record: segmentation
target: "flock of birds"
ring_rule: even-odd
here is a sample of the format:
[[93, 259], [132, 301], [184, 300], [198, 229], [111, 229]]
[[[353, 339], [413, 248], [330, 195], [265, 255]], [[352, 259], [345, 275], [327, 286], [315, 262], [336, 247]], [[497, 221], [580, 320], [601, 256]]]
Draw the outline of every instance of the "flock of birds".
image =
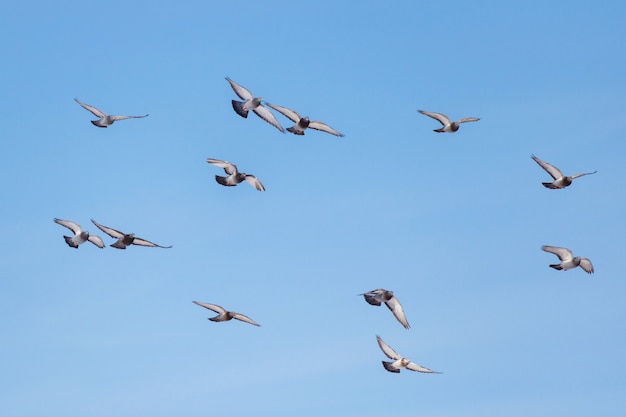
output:
[[[309, 128], [340, 137], [344, 135], [323, 122], [310, 120], [308, 116], [302, 117], [294, 110], [265, 102], [267, 107], [263, 106], [264, 99], [253, 95], [249, 90], [226, 77], [226, 79], [238, 97], [243, 101], [231, 100], [233, 109], [240, 116], [247, 119], [250, 109], [262, 119], [285, 134], [284, 129], [268, 107], [287, 117], [294, 125], [285, 130], [296, 135], [304, 135]], [[223, 169], [228, 176], [215, 175], [216, 182], [224, 186], [233, 187], [245, 181], [259, 191], [265, 191], [264, 185], [254, 175], [240, 172], [235, 164], [224, 160], [208, 158], [207, 163]], [[401, 325], [406, 329], [410, 328], [407, 318], [400, 302], [390, 290], [380, 288], [360, 294], [369, 305], [380, 306], [384, 303]], [[561, 262], [548, 265], [557, 270], [567, 270], [580, 267], [587, 273], [593, 273], [594, 269], [590, 259], [574, 255], [570, 249], [562, 247], [543, 245], [542, 249], [557, 256]], [[382, 361], [383, 366], [388, 372], [399, 373], [402, 368], [418, 372], [435, 374], [440, 373], [419, 365], [400, 355], [377, 335], [377, 341], [381, 350], [391, 361]], [[133, 233], [128, 234], [100, 224], [92, 219], [92, 223], [102, 232], [117, 240], [109, 246], [119, 249], [124, 249], [131, 245], [164, 248], [169, 248], [173, 246], [162, 246], [138, 237]], [[55, 218], [54, 222], [71, 230], [73, 235], [63, 237], [68, 246], [75, 248], [88, 241], [100, 248], [104, 248], [105, 244], [101, 238], [86, 231], [76, 222]], [[548, 189], [562, 189], [571, 185], [574, 179], [587, 175], [595, 174], [597, 171], [566, 176], [556, 167], [532, 155], [532, 159], [552, 177], [553, 181], [541, 183]], [[235, 319], [256, 326], [261, 326], [256, 321], [243, 314], [227, 310], [216, 304], [194, 301], [192, 302], [218, 314], [208, 319], [214, 322], [228, 321]], [[457, 121], [451, 121], [445, 114], [419, 110], [418, 112], [439, 122], [441, 127], [433, 131], [439, 133], [456, 133], [462, 123], [480, 121], [475, 117], [463, 118]], [[97, 127], [106, 128], [116, 121], [134, 118], [143, 118], [149, 115], [129, 116], [109, 115], [98, 109], [75, 98], [76, 102], [100, 119], [90, 122]]]

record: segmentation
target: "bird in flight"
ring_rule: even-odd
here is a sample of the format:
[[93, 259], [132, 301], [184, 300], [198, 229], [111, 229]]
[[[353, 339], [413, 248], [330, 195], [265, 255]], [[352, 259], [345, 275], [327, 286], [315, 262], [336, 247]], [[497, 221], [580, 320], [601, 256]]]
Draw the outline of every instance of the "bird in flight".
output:
[[418, 112], [434, 119], [438, 121], [442, 124], [442, 127], [433, 131], [440, 133], [446, 132], [453, 133], [459, 130], [460, 124], [468, 122], [474, 122], [480, 120], [480, 118], [473, 117], [469, 117], [461, 119], [457, 121], [452, 121], [445, 115], [440, 113], [424, 111], [425, 110], [418, 110]]
[[377, 335], [377, 341], [384, 354], [394, 362], [382, 361], [384, 368], [388, 371], [394, 373], [399, 373], [401, 368], [405, 368], [409, 370], [425, 373], [437, 374], [441, 373], [424, 367], [413, 362], [409, 359], [401, 356], [393, 349], [383, 341], [381, 337]]
[[308, 116], [302, 117], [296, 112], [288, 108], [268, 103], [266, 103], [268, 107], [272, 108], [285, 116], [296, 124], [286, 130], [296, 135], [304, 135], [304, 131], [308, 128], [325, 132], [342, 138], [344, 135], [326, 124], [319, 121], [311, 121]]
[[99, 120], [92, 120], [91, 123], [97, 127], [106, 128], [114, 123], [115, 121], [128, 119], [133, 118], [143, 118], [148, 116], [148, 114], [141, 116], [122, 116], [108, 115], [95, 107], [89, 105], [84, 103], [76, 98], [74, 100], [84, 108], [89, 111], [97, 117], [99, 117]]
[[561, 262], [557, 264], [550, 264], [549, 266], [557, 270], [564, 270], [564, 271], [575, 268], [579, 266], [586, 272], [590, 274], [594, 273], [594, 269], [591, 261], [587, 258], [580, 257], [578, 256], [574, 257], [570, 249], [560, 247], [544, 245], [542, 249], [547, 252], [554, 254], [559, 258]]
[[224, 186], [235, 186], [241, 182], [245, 181], [259, 191], [265, 191], [263, 184], [253, 175], [239, 172], [236, 165], [227, 161], [210, 158], [208, 158], [207, 163], [223, 168], [228, 175], [228, 177], [216, 175], [215, 178], [218, 183]]
[[134, 245], [150, 247], [169, 248], [173, 246], [161, 246], [154, 243], [138, 237], [136, 237], [134, 233], [126, 234], [115, 229], [104, 226], [91, 219], [92, 223], [102, 231], [111, 237], [112, 237], [118, 240], [114, 243], [109, 246], [119, 249], [126, 249], [127, 246]]
[[544, 161], [533, 155], [530, 157], [549, 174], [551, 175], [554, 180], [553, 182], [541, 182], [545, 187], [551, 189], [562, 189], [571, 185], [574, 179], [587, 175], [591, 175], [596, 173], [597, 171], [586, 173], [582, 173], [571, 176], [564, 176], [560, 170], [556, 167]]
[[261, 118], [284, 133], [284, 129], [270, 111], [262, 105], [263, 97], [254, 97], [252, 93], [244, 87], [234, 82], [230, 78], [226, 77], [227, 80], [238, 97], [245, 101], [231, 100], [233, 108], [237, 114], [246, 119], [250, 110], [251, 110]]
[[383, 303], [388, 307], [395, 317], [406, 329], [411, 328], [407, 320], [404, 312], [399, 300], [395, 297], [394, 292], [380, 288], [359, 295], [364, 296], [365, 301], [372, 305], [379, 306]]
[[193, 303], [218, 313], [218, 316], [208, 318], [208, 320], [215, 322], [221, 322], [228, 321], [234, 319], [242, 321], [251, 324], [255, 326], [261, 326], [259, 324], [247, 316], [239, 313], [228, 311], [218, 305], [195, 301]]
[[63, 236], [68, 246], [78, 249], [79, 245], [87, 241], [88, 241], [100, 248], [104, 248], [104, 243], [100, 237], [96, 235], [90, 235], [89, 231], [84, 231], [79, 224], [72, 221], [53, 218], [54, 222], [67, 228], [73, 232], [75, 236]]

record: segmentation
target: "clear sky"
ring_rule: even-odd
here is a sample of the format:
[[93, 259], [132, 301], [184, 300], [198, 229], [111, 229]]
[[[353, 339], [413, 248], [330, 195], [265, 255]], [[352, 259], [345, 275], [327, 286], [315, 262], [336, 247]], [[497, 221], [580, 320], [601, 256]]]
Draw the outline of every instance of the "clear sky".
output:
[[[262, 2], [6, 1], [0, 7], [1, 92], [0, 173], [2, 180], [0, 275], [0, 415], [16, 417], [306, 416], [551, 417], [625, 416], [626, 412], [626, 279], [622, 265], [626, 248], [626, 106], [626, 2], [579, 2], [419, 2], [267, 1]], [[224, 78], [228, 76], [268, 101], [325, 122], [346, 135], [342, 138], [309, 129], [304, 136], [282, 133], [252, 114], [245, 120], [233, 111], [230, 100], [237, 98]], [[89, 219], [173, 248], [99, 249], [88, 243], [72, 250], [61, 238], [69, 231], [53, 222], [54, 217], [76, 221], [111, 244]], [[229, 160], [264, 182], [266, 193], [246, 185], [224, 188], [213, 179], [222, 170], [206, 163], [206, 157]], [[402, 355], [443, 374], [389, 373], [382, 366], [377, 334]], [[557, 258], [540, 250], [544, 244], [568, 247], [594, 263], [594, 276], [577, 268], [563, 273], [547, 267]], [[406, 331], [385, 307], [371, 307], [357, 294], [380, 287], [395, 291], [412, 327]], [[532, 153], [571, 174], [598, 170], [563, 190], [548, 190], [540, 184], [551, 177], [529, 158]], [[112, 114], [149, 115], [101, 129], [90, 124], [94, 117], [74, 102], [75, 97]], [[215, 314], [192, 303], [196, 299], [252, 316], [262, 327], [239, 322], [215, 323], [206, 320]], [[481, 117], [453, 134], [436, 134], [437, 122], [416, 112], [420, 109], [445, 113], [452, 118]], [[280, 114], [275, 115], [285, 128], [292, 124]]]

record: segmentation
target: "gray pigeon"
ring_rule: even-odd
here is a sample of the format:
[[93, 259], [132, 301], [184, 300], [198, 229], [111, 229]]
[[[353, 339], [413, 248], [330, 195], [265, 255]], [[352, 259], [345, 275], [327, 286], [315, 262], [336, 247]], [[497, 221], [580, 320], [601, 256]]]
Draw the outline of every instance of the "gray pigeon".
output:
[[68, 246], [78, 249], [78, 246], [87, 241], [88, 241], [100, 248], [104, 248], [104, 243], [100, 237], [96, 235], [90, 235], [88, 231], [83, 231], [80, 225], [76, 223], [71, 221], [54, 218], [54, 222], [67, 228], [73, 232], [75, 236], [63, 236]]
[[572, 183], [574, 179], [587, 175], [595, 174], [597, 171], [586, 173], [582, 173], [571, 176], [564, 176], [558, 168], [544, 161], [533, 155], [531, 155], [531, 158], [548, 173], [551, 175], [554, 180], [553, 182], [545, 182], [541, 183], [547, 188], [552, 189], [562, 189], [568, 186]]
[[461, 119], [457, 121], [453, 122], [445, 115], [440, 113], [418, 110], [419, 113], [423, 114], [432, 118], [438, 121], [442, 124], [442, 127], [433, 131], [440, 133], [444, 132], [453, 133], [459, 130], [460, 124], [468, 122], [474, 122], [480, 120], [480, 118], [473, 117], [469, 117]]
[[111, 237], [119, 240], [109, 246], [120, 249], [126, 249], [127, 246], [134, 245], [150, 247], [169, 248], [173, 246], [161, 246], [138, 237], [136, 237], [134, 233], [126, 234], [115, 229], [110, 228], [102, 225], [91, 219], [92, 222], [102, 231]]
[[380, 288], [358, 295], [364, 295], [365, 301], [372, 305], [379, 306], [384, 302], [395, 317], [406, 329], [411, 328], [407, 320], [404, 312], [399, 300], [395, 297], [393, 292]]
[[225, 309], [218, 305], [206, 303], [195, 301], [193, 303], [218, 313], [218, 316], [208, 318], [208, 320], [216, 322], [220, 322], [227, 321], [234, 319], [242, 321], [256, 326], [261, 326], [257, 322], [242, 314], [225, 310]]
[[235, 93], [245, 102], [231, 100], [233, 108], [237, 114], [244, 118], [247, 118], [249, 110], [251, 110], [261, 118], [284, 133], [284, 128], [279, 123], [273, 114], [266, 108], [262, 105], [263, 97], [254, 97], [251, 92], [244, 87], [234, 82], [230, 78], [226, 77], [226, 79], [230, 84]]
[[225, 186], [235, 186], [240, 183], [245, 181], [259, 191], [265, 191], [263, 184], [253, 175], [238, 172], [237, 167], [235, 164], [225, 161], [211, 158], [207, 158], [207, 163], [223, 168], [224, 170], [229, 176], [227, 177], [215, 175], [215, 178], [218, 183]]
[[148, 114], [141, 116], [120, 116], [108, 115], [102, 111], [92, 106], [86, 104], [75, 98], [74, 100], [84, 108], [89, 111], [96, 116], [101, 119], [90, 122], [97, 127], [106, 128], [114, 123], [115, 121], [128, 119], [133, 118], [143, 118], [148, 116]]
[[579, 266], [586, 272], [590, 274], [594, 273], [594, 269], [591, 261], [587, 258], [583, 258], [578, 256], [574, 257], [570, 249], [560, 247], [543, 245], [542, 249], [547, 252], [554, 254], [559, 258], [561, 262], [557, 264], [550, 264], [549, 266], [557, 270], [563, 270], [565, 271]]
[[405, 368], [409, 370], [425, 373], [440, 374], [440, 372], [434, 371], [417, 364], [408, 359], [401, 356], [383, 341], [381, 337], [377, 335], [377, 341], [381, 349], [386, 356], [393, 360], [393, 362], [382, 361], [384, 368], [388, 371], [394, 373], [399, 373], [401, 368]]
[[336, 136], [343, 137], [344, 135], [324, 123], [317, 121], [310, 121], [309, 116], [302, 117], [296, 112], [288, 108], [268, 103], [266, 103], [268, 107], [272, 108], [285, 116], [296, 124], [286, 130], [296, 135], [304, 135], [304, 131], [309, 128], [329, 133]]

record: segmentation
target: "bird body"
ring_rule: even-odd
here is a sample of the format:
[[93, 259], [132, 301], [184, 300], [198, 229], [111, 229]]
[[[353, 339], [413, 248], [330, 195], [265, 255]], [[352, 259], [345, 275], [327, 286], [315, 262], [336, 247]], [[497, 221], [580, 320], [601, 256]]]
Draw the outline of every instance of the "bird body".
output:
[[100, 237], [96, 235], [92, 235], [87, 231], [82, 230], [81, 226], [77, 223], [71, 221], [54, 218], [54, 222], [67, 228], [73, 232], [75, 236], [63, 236], [66, 243], [71, 247], [78, 249], [79, 245], [87, 241], [92, 243], [101, 249], [105, 247], [104, 243]]
[[469, 117], [461, 119], [457, 121], [452, 121], [445, 115], [440, 113], [424, 111], [425, 110], [418, 110], [418, 112], [434, 119], [438, 121], [442, 124], [442, 127], [433, 131], [436, 132], [441, 133], [445, 132], [449, 133], [453, 133], [459, 130], [460, 124], [468, 122], [472, 122], [479, 121], [480, 118], [473, 117]]
[[561, 262], [557, 264], [550, 264], [549, 266], [554, 269], [567, 271], [567, 270], [575, 268], [579, 266], [586, 272], [590, 274], [594, 273], [594, 269], [591, 261], [587, 258], [580, 257], [578, 256], [574, 257], [572, 251], [566, 248], [544, 245], [541, 250], [557, 255]]
[[566, 176], [556, 167], [540, 159], [534, 155], [531, 155], [531, 158], [551, 176], [555, 180], [551, 182], [542, 182], [542, 185], [547, 188], [552, 189], [562, 189], [567, 187], [572, 184], [573, 180], [582, 176], [595, 174], [597, 171], [586, 173], [582, 173], [571, 176]]
[[76, 98], [74, 100], [80, 105], [84, 108], [89, 111], [100, 119], [90, 122], [94, 125], [101, 128], [106, 128], [114, 123], [115, 121], [128, 119], [133, 118], [143, 118], [148, 116], [148, 114], [141, 116], [119, 116], [109, 115], [98, 109], [97, 108], [84, 103]]

